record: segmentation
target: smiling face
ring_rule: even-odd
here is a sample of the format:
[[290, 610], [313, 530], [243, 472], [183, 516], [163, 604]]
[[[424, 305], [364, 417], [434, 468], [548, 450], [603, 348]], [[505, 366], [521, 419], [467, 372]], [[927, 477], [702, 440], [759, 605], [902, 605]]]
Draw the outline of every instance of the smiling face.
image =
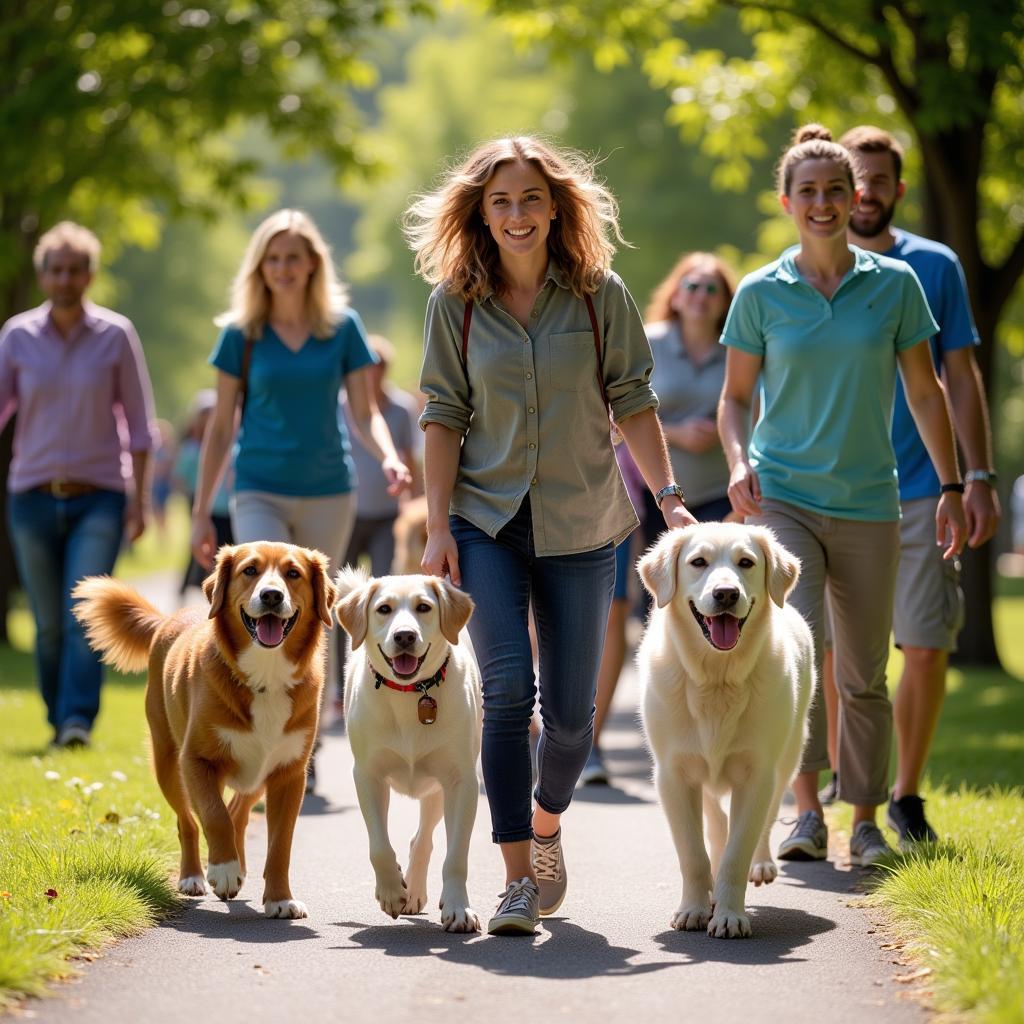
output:
[[532, 163], [509, 162], [501, 165], [484, 186], [481, 214], [500, 250], [502, 260], [510, 259], [517, 260], [535, 255], [542, 250], [546, 251], [551, 222], [558, 213], [547, 181], [543, 175]]
[[311, 277], [316, 268], [317, 262], [306, 241], [301, 235], [290, 232], [280, 232], [270, 240], [260, 264], [260, 273], [265, 284], [274, 298], [283, 298], [287, 296], [304, 296]]
[[870, 153], [858, 151], [856, 155], [860, 200], [851, 217], [850, 228], [855, 235], [865, 238], [874, 238], [887, 229], [892, 220], [897, 202], [905, 193], [905, 183], [897, 180], [895, 160], [891, 152]]
[[832, 159], [807, 159], [799, 163], [794, 169], [789, 193], [780, 197], [783, 207], [793, 219], [802, 242], [814, 239], [832, 239], [844, 236], [851, 213], [859, 195], [851, 186], [846, 169]]
[[700, 320], [715, 323], [720, 322], [724, 316], [729, 300], [726, 286], [712, 261], [706, 261], [692, 266], [680, 279], [670, 302], [671, 308], [684, 320]]
[[38, 274], [39, 287], [56, 308], [72, 310], [81, 304], [85, 293], [93, 278], [89, 263], [89, 254], [66, 245], [59, 248], [51, 250], [46, 254], [44, 265]]

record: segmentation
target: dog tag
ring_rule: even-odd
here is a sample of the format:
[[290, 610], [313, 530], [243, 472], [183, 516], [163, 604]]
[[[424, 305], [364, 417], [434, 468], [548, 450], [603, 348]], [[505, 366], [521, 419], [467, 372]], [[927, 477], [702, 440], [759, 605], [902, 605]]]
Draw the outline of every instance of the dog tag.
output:
[[419, 699], [417, 709], [420, 723], [428, 725], [432, 724], [436, 721], [437, 713], [437, 702], [429, 696], [425, 694]]

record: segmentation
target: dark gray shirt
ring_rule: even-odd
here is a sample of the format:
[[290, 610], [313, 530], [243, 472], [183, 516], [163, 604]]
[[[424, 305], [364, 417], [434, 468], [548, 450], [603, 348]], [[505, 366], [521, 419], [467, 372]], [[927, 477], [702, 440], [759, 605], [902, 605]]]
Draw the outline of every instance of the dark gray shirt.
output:
[[[419, 424], [439, 423], [463, 435], [459, 468], [450, 509], [494, 537], [508, 523], [529, 493], [536, 553], [542, 555], [578, 553], [621, 541], [638, 523], [617, 466], [599, 382], [594, 338], [585, 301], [573, 294], [562, 270], [551, 264], [525, 330], [493, 295], [475, 304], [465, 366], [461, 354], [465, 300], [436, 286], [428, 301], [421, 386], [428, 399]], [[592, 298], [601, 334], [602, 356], [600, 370], [614, 418], [619, 422], [659, 403], [649, 381], [654, 364], [640, 314], [620, 278], [610, 270]]]

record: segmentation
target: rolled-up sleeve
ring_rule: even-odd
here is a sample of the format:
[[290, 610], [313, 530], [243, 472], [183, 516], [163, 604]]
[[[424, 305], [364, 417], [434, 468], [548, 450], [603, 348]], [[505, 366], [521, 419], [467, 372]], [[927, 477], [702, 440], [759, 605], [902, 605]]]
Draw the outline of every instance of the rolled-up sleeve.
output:
[[603, 318], [604, 322], [603, 369], [605, 388], [614, 418], [619, 422], [646, 409], [658, 409], [658, 399], [650, 383], [653, 366], [653, 357], [641, 315], [621, 279], [610, 271], [603, 287]]
[[457, 332], [450, 316], [451, 300], [447, 301], [441, 286], [437, 286], [428, 300], [424, 332], [424, 352], [420, 380], [420, 389], [426, 396], [426, 405], [419, 419], [419, 425], [423, 430], [428, 423], [438, 423], [464, 436], [468, 431], [473, 411], [470, 402], [469, 390], [461, 355], [461, 322]]
[[124, 337], [121, 360], [118, 370], [118, 398], [122, 406], [129, 437], [129, 450], [134, 453], [150, 450], [156, 445], [155, 412], [151, 384], [140, 341], [131, 323], [127, 322], [123, 325]]

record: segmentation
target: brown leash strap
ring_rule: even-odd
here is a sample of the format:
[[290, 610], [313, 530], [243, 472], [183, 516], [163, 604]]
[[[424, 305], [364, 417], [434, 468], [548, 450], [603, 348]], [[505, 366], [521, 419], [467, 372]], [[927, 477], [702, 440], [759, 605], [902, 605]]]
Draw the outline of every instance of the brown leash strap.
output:
[[[603, 358], [601, 337], [595, 309], [590, 294], [586, 292], [584, 296], [591, 324], [596, 355], [597, 367], [596, 374], [603, 401], [607, 412], [611, 415], [609, 402], [603, 378]], [[463, 365], [468, 381], [468, 365], [467, 360], [469, 336], [473, 313], [473, 300], [466, 301], [462, 329], [462, 346], [461, 350]]]

